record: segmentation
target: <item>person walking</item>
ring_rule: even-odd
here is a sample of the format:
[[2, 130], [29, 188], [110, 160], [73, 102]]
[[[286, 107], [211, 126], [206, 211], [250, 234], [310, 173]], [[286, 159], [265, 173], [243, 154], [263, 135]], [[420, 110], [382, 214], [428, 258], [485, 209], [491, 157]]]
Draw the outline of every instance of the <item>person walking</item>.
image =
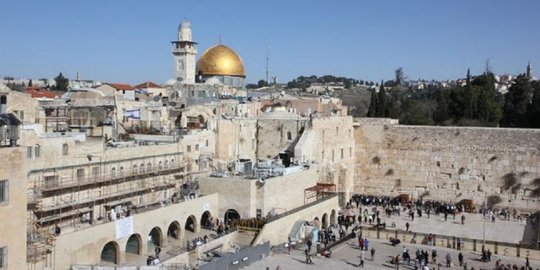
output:
[[407, 221], [405, 225], [406, 227], [406, 232], [409, 232], [410, 225]]
[[465, 216], [466, 215], [462, 214], [461, 219], [461, 224], [464, 225], [465, 220]]
[[[370, 251], [371, 259], [371, 261], [374, 261], [375, 252], [376, 252], [373, 246]], [[528, 263], [528, 259], [527, 257], [527, 261]]]
[[460, 252], [459, 251], [458, 257], [459, 265], [462, 266], [463, 266], [463, 262], [464, 258], [462, 253]]
[[359, 267], [364, 267], [364, 250], [362, 250], [360, 254], [360, 260]]
[[451, 257], [450, 253], [447, 253], [446, 258], [446, 267], [451, 267]]

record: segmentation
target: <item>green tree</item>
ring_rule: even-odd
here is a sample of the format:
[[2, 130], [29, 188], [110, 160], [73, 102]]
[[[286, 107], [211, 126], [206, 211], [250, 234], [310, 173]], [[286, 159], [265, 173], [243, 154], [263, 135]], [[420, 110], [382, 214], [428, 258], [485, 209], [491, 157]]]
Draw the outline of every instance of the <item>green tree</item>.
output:
[[503, 118], [501, 121], [501, 125], [507, 127], [527, 127], [529, 124], [529, 112], [530, 108], [531, 98], [534, 92], [530, 81], [525, 75], [521, 75], [516, 78], [514, 83], [506, 94], [505, 97], [505, 101], [503, 109]]
[[376, 116], [379, 117], [387, 117], [388, 99], [384, 86], [384, 82], [382, 80], [381, 82], [377, 100], [377, 105]]
[[529, 127], [538, 128], [540, 128], [540, 81], [534, 81], [530, 84], [532, 84], [532, 88], [534, 89], [534, 92], [531, 103], [530, 103], [528, 111]]
[[373, 89], [371, 93], [370, 104], [368, 110], [367, 118], [368, 117], [377, 117], [378, 103], [378, 96], [375, 90]]
[[69, 80], [65, 77], [64, 77], [62, 73], [58, 73], [60, 74], [54, 79], [56, 83], [55, 89], [61, 91], [67, 91], [68, 89], [69, 84]]
[[268, 86], [268, 82], [264, 80], [260, 79], [262, 80], [259, 80], [257, 84], [258, 88], [260, 88]]

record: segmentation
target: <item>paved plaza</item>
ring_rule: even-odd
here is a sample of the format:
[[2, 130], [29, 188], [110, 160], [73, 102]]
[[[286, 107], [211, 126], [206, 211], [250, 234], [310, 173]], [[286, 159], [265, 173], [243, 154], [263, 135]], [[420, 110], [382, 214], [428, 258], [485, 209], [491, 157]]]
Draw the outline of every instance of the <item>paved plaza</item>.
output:
[[[410, 223], [410, 231], [416, 232], [476, 239], [482, 239], [483, 233], [484, 220], [482, 215], [466, 213], [465, 224], [461, 225], [461, 215], [456, 215], [455, 220], [451, 214], [446, 222], [443, 215], [432, 215], [428, 218], [426, 214], [421, 217], [416, 216], [413, 221], [408, 215], [402, 213], [401, 216], [394, 215], [387, 217], [381, 209], [381, 222], [386, 222], [388, 226], [395, 223], [395, 229], [406, 230], [406, 223]], [[246, 269], [275, 269], [279, 266], [283, 269], [355, 269], [359, 267], [359, 261], [360, 251], [357, 244], [355, 239], [334, 247], [332, 258], [315, 257], [313, 266], [305, 263], [305, 257], [302, 247], [292, 251], [291, 255], [280, 252], [252, 265]], [[438, 262], [441, 262], [444, 269], [464, 269], [458, 265], [458, 255], [459, 251], [438, 246], [435, 247], [419, 244], [402, 243], [396, 246], [390, 245], [387, 239], [374, 239], [374, 234], [370, 233], [370, 246], [376, 249], [375, 260], [371, 261], [369, 251], [364, 252], [365, 268], [370, 269], [396, 269], [395, 265], [390, 263], [391, 258], [401, 254], [403, 247], [407, 248], [414, 259], [416, 250], [424, 250], [428, 252], [431, 260], [431, 252], [434, 247], [438, 252]], [[485, 221], [486, 240], [497, 241], [509, 243], [517, 243], [530, 236], [524, 220], [504, 220], [496, 219], [495, 222]], [[519, 258], [493, 254], [490, 263], [480, 262], [480, 252], [463, 251], [464, 261], [468, 266], [469, 270], [472, 266], [476, 269], [494, 269], [496, 260], [500, 259], [503, 264], [515, 264], [519, 266], [525, 265], [525, 258]], [[449, 268], [444, 267], [447, 252], [451, 254], [453, 266]], [[535, 269], [540, 269], [540, 261], [531, 261], [531, 266]], [[414, 263], [410, 265], [400, 265], [400, 269], [414, 269]], [[429, 269], [437, 269], [435, 264], [429, 263]], [[370, 226], [366, 223], [362, 222], [362, 226]], [[371, 213], [373, 207], [369, 207]]]
[[[292, 250], [291, 255], [285, 254], [276, 254], [254, 264], [244, 269], [259, 270], [263, 270], [267, 267], [272, 270], [276, 269], [278, 266], [282, 269], [293, 269], [297, 270], [310, 269], [359, 269], [359, 261], [360, 251], [354, 240], [351, 240], [336, 247], [331, 258], [315, 257], [314, 264], [306, 264], [303, 251], [300, 249]], [[370, 239], [371, 245], [376, 251], [374, 260], [371, 260], [368, 250], [364, 252], [365, 263], [364, 268], [369, 269], [396, 269], [396, 266], [390, 263], [391, 258], [401, 253], [404, 246], [408, 249], [413, 258], [416, 250], [426, 250], [430, 255], [431, 261], [431, 247], [418, 244], [408, 244], [393, 246], [386, 241], [374, 239]], [[525, 263], [525, 258], [508, 257], [492, 254], [492, 260], [488, 263], [480, 262], [480, 253], [467, 252], [463, 252], [464, 261], [468, 266], [469, 270], [472, 266], [476, 269], [494, 269], [496, 260], [501, 259], [502, 264], [515, 264], [522, 267]], [[464, 269], [458, 265], [458, 251], [451, 249], [436, 247], [438, 255], [437, 262], [442, 262], [442, 269]], [[451, 254], [453, 266], [448, 268], [443, 266], [445, 265], [444, 259], [447, 253]], [[414, 269], [414, 263], [408, 265], [402, 263], [399, 269]], [[531, 261], [531, 266], [535, 269], [540, 269], [540, 261]], [[428, 265], [430, 269], [437, 269], [432, 262]]]

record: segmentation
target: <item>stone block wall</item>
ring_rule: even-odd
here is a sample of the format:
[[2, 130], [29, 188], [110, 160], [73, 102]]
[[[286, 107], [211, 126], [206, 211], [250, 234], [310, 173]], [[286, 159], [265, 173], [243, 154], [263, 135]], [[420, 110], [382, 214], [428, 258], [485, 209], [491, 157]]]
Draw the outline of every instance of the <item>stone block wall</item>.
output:
[[356, 179], [353, 192], [392, 196], [403, 194], [411, 194], [414, 198], [424, 195], [426, 199], [433, 199], [456, 202], [465, 199], [472, 199], [478, 204], [482, 204], [485, 196], [498, 196], [501, 200], [499, 205], [533, 210], [540, 208], [539, 198], [531, 197], [531, 190], [538, 188], [532, 182], [540, 177], [540, 130], [466, 127], [402, 126], [389, 119], [355, 119], [356, 125], [354, 134], [356, 145]]

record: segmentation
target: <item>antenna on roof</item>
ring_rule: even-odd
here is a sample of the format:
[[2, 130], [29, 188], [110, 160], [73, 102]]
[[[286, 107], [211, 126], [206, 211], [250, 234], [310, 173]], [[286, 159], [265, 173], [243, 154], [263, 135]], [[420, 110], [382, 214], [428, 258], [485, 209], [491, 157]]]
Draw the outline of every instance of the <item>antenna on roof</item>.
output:
[[222, 42], [222, 38], [220, 33], [218, 39], [219, 37], [218, 42], [218, 44], [221, 44]]
[[267, 45], [266, 50], [266, 83], [269, 84], [269, 69], [270, 53], [270, 47], [271, 46]]

